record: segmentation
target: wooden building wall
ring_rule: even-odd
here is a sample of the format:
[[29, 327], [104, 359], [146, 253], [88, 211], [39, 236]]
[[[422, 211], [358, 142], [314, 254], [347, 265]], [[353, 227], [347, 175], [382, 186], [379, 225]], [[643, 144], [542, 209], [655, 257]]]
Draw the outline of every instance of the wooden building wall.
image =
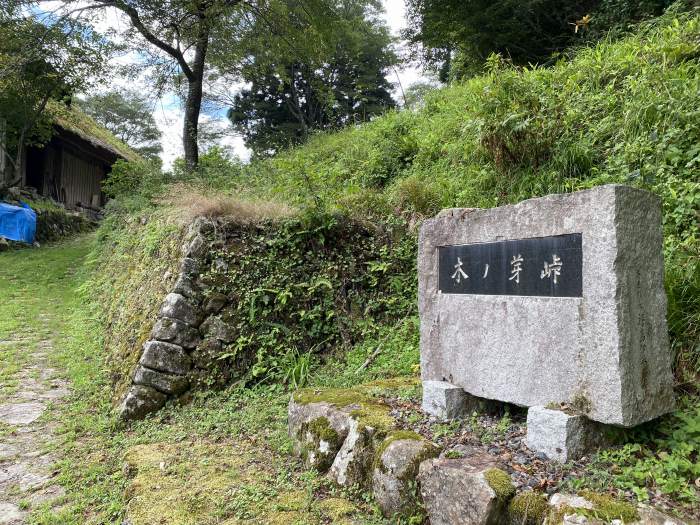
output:
[[63, 203], [69, 208], [74, 208], [78, 205], [100, 207], [104, 205], [105, 199], [101, 189], [101, 184], [111, 170], [111, 166], [116, 159], [115, 155], [97, 148], [73, 134], [64, 132], [57, 135], [42, 148], [28, 148], [25, 165], [24, 185], [31, 186], [37, 189], [39, 193]]

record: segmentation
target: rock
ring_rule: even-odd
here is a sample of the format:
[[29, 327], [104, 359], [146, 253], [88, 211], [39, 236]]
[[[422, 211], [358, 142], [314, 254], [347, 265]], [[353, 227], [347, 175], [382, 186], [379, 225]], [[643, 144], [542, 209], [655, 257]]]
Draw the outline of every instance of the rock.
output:
[[229, 265], [227, 261], [223, 258], [218, 258], [213, 261], [212, 265], [212, 269], [217, 272], [222, 273], [228, 271], [229, 267]]
[[549, 500], [549, 505], [557, 509], [564, 507], [588, 509], [589, 510], [594, 509], [594, 504], [590, 501], [580, 496], [558, 493], [554, 493]]
[[198, 234], [205, 234], [213, 232], [215, 229], [215, 223], [211, 219], [201, 216], [194, 219], [194, 220], [190, 225], [188, 229], [188, 236], [193, 237]]
[[423, 381], [423, 393], [422, 410], [442, 420], [456, 419], [470, 415], [475, 407], [474, 396], [469, 395], [461, 388], [444, 381]]
[[150, 336], [154, 339], [175, 344], [187, 349], [194, 349], [201, 341], [201, 337], [199, 331], [183, 322], [176, 319], [161, 317], [156, 323]]
[[495, 525], [504, 523], [508, 501], [516, 493], [508, 475], [499, 469], [497, 463], [490, 455], [482, 453], [459, 459], [431, 459], [420, 463], [418, 479], [420, 483], [420, 490], [431, 525]]
[[0, 502], [0, 525], [18, 525], [25, 522], [26, 512], [22, 511], [19, 507], [11, 503], [4, 502]]
[[188, 278], [193, 279], [199, 275], [200, 271], [200, 266], [199, 262], [195, 259], [190, 257], [185, 257], [181, 263], [180, 270], [180, 274]]
[[223, 352], [223, 346], [221, 342], [215, 339], [205, 339], [198, 345], [191, 355], [193, 366], [199, 369], [206, 370], [211, 370]]
[[676, 518], [668, 516], [650, 507], [641, 504], [637, 509], [640, 518], [640, 520], [630, 525], [686, 525], [686, 523]]
[[186, 391], [189, 386], [189, 381], [186, 376], [172, 374], [168, 374], [138, 365], [135, 371], [133, 379], [134, 384], [139, 385], [150, 386], [163, 393], [173, 395], [178, 395]]
[[191, 239], [182, 246], [182, 252], [186, 259], [187, 258], [198, 259], [204, 256], [207, 247], [205, 238], [202, 235], [198, 234]]
[[604, 525], [603, 521], [598, 520], [581, 515], [575, 514], [568, 514], [563, 517], [562, 521], [562, 525]]
[[231, 343], [235, 341], [237, 337], [237, 334], [232, 326], [227, 324], [221, 319], [218, 317], [208, 317], [202, 324], [200, 328], [201, 333], [206, 337], [210, 338], [214, 338], [225, 343]]
[[531, 407], [528, 411], [526, 444], [531, 450], [543, 453], [550, 459], [564, 463], [583, 456], [606, 443], [605, 432], [601, 425], [591, 421], [581, 415], [570, 415], [561, 410], [548, 409], [544, 407]]
[[201, 293], [199, 287], [197, 286], [192, 278], [181, 274], [178, 277], [172, 289], [172, 293], [178, 294], [188, 298], [195, 302], [199, 302], [201, 298]]
[[166, 297], [160, 310], [160, 316], [176, 319], [194, 327], [198, 327], [202, 320], [202, 313], [197, 307], [192, 305], [184, 296], [176, 293], [169, 293]]
[[[663, 238], [660, 199], [648, 191], [620, 185], [606, 185], [579, 192], [535, 198], [517, 204], [482, 210], [459, 209], [445, 210], [435, 218], [424, 221], [420, 232], [418, 262], [421, 362], [423, 381], [448, 381], [475, 396], [531, 407], [567, 402], [593, 421], [630, 428], [665, 414], [674, 408], [672, 367], [666, 319], [667, 308], [663, 275]], [[476, 293], [442, 293], [439, 289], [439, 247], [494, 243], [581, 234], [582, 266], [564, 263], [562, 270], [582, 268], [581, 296], [551, 298], [526, 295], [491, 295]], [[544, 261], [524, 262], [523, 277], [539, 281]], [[509, 257], [517, 255], [516, 244], [500, 244]], [[512, 270], [507, 263], [497, 278], [502, 279]], [[473, 283], [484, 274], [472, 274]]]
[[351, 487], [356, 486], [364, 488], [370, 485], [372, 476], [372, 469], [374, 457], [374, 440], [375, 428], [361, 424], [355, 419], [351, 417], [348, 433], [329, 471], [329, 477], [339, 485], [345, 487]]
[[351, 418], [349, 414], [326, 403], [315, 403], [303, 404], [296, 402], [292, 395], [288, 407], [288, 433], [292, 440], [295, 453], [303, 458], [307, 466], [312, 467], [323, 473], [330, 468], [348, 434], [351, 424]]
[[144, 366], [159, 371], [174, 374], [185, 375], [191, 370], [191, 360], [182, 347], [171, 343], [156, 341], [148, 341], [144, 346], [144, 350], [139, 363]]
[[166, 402], [167, 396], [151, 387], [139, 385], [133, 385], [127, 393], [119, 408], [119, 415], [122, 420], [137, 420], [142, 419], [147, 415], [160, 409]]
[[509, 502], [508, 509], [508, 517], [510, 525], [542, 525], [550, 513], [551, 508], [548, 503], [546, 495], [532, 491], [525, 491], [518, 494]]
[[226, 295], [221, 293], [215, 292], [209, 295], [205, 303], [204, 309], [205, 313], [210, 315], [214, 315], [220, 312], [226, 304], [228, 299]]
[[6, 190], [7, 197], [11, 200], [18, 201], [21, 199], [21, 191], [19, 187], [11, 187]]
[[373, 494], [385, 517], [402, 517], [409, 518], [420, 514], [420, 498], [415, 481], [417, 476], [420, 463], [424, 460], [436, 457], [439, 453], [439, 448], [419, 435], [411, 432], [398, 432], [390, 433], [379, 448], [373, 473]]

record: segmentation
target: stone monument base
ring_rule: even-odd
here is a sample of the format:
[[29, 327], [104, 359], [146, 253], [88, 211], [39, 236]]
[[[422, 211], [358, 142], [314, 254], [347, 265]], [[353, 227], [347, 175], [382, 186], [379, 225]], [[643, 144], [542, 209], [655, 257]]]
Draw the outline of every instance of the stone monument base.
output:
[[[611, 426], [590, 420], [585, 416], [539, 406], [528, 408], [526, 445], [533, 451], [542, 453], [549, 459], [564, 463], [581, 458], [599, 448], [611, 445], [613, 432]], [[477, 397], [466, 392], [463, 388], [444, 381], [423, 381], [423, 391], [422, 410], [438, 419], [443, 421], [466, 418], [475, 412], [483, 413], [497, 411], [504, 403]]]
[[592, 421], [582, 415], [570, 414], [558, 409], [550, 409], [539, 406], [529, 408], [527, 418], [527, 429], [526, 444], [531, 450], [543, 453], [549, 459], [555, 460], [563, 463], [577, 459], [600, 448], [611, 444], [611, 428], [607, 425]]
[[423, 389], [422, 410], [440, 420], [450, 420], [468, 417], [474, 412], [488, 412], [493, 411], [504, 404], [499, 402], [486, 399], [471, 395], [462, 388], [445, 381], [422, 381]]

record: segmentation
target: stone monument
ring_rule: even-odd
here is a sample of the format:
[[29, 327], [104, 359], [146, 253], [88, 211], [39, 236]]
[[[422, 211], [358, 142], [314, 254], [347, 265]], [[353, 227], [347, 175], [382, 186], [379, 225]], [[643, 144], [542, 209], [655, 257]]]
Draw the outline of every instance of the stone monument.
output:
[[[461, 417], [479, 397], [533, 408], [528, 413], [528, 445], [556, 459], [567, 460], [581, 454], [597, 439], [599, 424], [632, 427], [671, 411], [674, 405], [663, 274], [661, 210], [658, 198], [649, 192], [621, 185], [609, 185], [569, 194], [551, 195], [493, 209], [448, 209], [422, 224], [418, 259], [421, 330], [421, 360], [425, 410], [442, 418]], [[570, 411], [556, 410], [565, 405]]]

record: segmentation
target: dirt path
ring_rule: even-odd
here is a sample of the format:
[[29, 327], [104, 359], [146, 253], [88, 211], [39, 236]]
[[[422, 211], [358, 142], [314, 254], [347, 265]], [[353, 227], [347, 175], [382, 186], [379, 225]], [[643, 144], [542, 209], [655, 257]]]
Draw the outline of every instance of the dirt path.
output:
[[67, 312], [64, 301], [71, 292], [72, 280], [68, 278], [79, 265], [85, 249], [74, 249], [70, 244], [68, 249], [63, 246], [0, 254], [0, 379], [0, 525], [17, 525], [27, 523], [31, 512], [61, 503], [62, 489], [57, 483], [54, 465], [60, 458], [60, 440], [56, 437], [57, 416], [53, 409], [62, 403], [70, 393], [69, 386], [54, 367], [52, 359], [65, 329]]

